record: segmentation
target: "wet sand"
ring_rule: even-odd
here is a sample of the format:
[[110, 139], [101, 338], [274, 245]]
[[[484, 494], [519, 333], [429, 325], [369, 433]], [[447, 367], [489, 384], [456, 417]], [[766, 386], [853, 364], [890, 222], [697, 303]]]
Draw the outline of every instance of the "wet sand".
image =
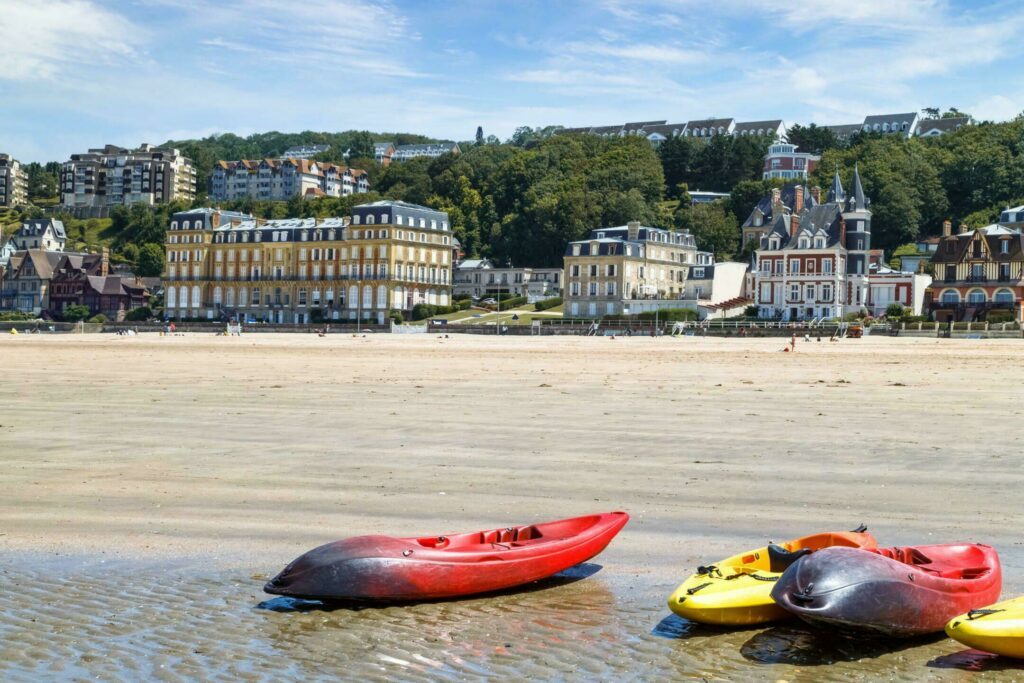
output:
[[[0, 338], [5, 377], [0, 394], [0, 677], [227, 679], [509, 677], [647, 679], [668, 676], [715, 680], [963, 679], [969, 669], [985, 680], [1024, 678], [1021, 671], [942, 639], [892, 648], [823, 640], [796, 624], [733, 632], [707, 632], [670, 617], [663, 599], [693, 567], [740, 549], [824, 528], [851, 528], [865, 522], [884, 545], [981, 540], [999, 548], [1004, 564], [1004, 595], [1024, 593], [1024, 538], [1020, 537], [1021, 342], [874, 338], [798, 345], [797, 354], [781, 354], [782, 340], [536, 338], [250, 335], [239, 337], [22, 336]], [[304, 549], [339, 537], [365, 533], [432, 534], [531, 522], [608, 509], [628, 509], [633, 521], [580, 580], [562, 579], [530, 592], [406, 608], [296, 611], [260, 592], [263, 581]]]

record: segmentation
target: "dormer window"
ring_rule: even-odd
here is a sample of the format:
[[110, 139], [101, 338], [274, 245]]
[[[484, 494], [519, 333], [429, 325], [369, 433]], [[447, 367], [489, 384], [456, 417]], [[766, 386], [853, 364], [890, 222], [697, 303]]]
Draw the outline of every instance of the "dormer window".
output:
[[824, 248], [824, 239], [820, 237], [816, 237], [814, 240], [814, 248], [818, 249], [823, 248]]
[[809, 247], [809, 240], [805, 237], [801, 237], [798, 242], [798, 248], [805, 249]]
[[1009, 253], [1009, 240], [1004, 239], [1000, 241], [1000, 253], [1005, 254]]

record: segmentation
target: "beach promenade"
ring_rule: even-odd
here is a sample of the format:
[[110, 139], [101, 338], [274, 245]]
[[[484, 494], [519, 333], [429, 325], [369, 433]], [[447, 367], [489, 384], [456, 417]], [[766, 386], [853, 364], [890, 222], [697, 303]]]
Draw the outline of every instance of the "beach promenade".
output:
[[[12, 590], [0, 591], [0, 672], [17, 679], [30, 664], [9, 641], [18, 637], [44, 663], [60, 654], [64, 673], [99, 674], [104, 663], [128, 678], [161, 661], [172, 679], [211, 666], [225, 675], [272, 679], [275, 665], [252, 642], [282, 658], [303, 649], [284, 672], [325, 675], [342, 671], [416, 678], [495, 673], [545, 676], [702, 675], [713, 680], [814, 679], [888, 675], [908, 681], [962, 667], [961, 648], [948, 639], [900, 652], [829, 654], [838, 664], [812, 670], [750, 644], [752, 638], [787, 639], [786, 633], [690, 634], [675, 632], [663, 600], [695, 566], [742, 549], [819, 530], [868, 526], [884, 545], [961, 541], [989, 542], [1003, 554], [1006, 596], [1024, 592], [1024, 547], [1017, 522], [1024, 474], [1019, 459], [1024, 368], [1021, 342], [883, 338], [797, 344], [797, 353], [781, 353], [782, 339], [509, 337], [405, 335], [249, 335], [241, 337], [65, 335], [0, 337], [6, 379], [0, 386], [0, 548]], [[632, 522], [595, 562], [603, 568], [584, 580], [521, 595], [369, 612], [283, 613], [256, 609], [263, 580], [313, 545], [351, 535], [440, 533], [533, 522], [613, 509], [628, 510]], [[150, 636], [109, 635], [105, 623], [119, 624], [124, 585]], [[63, 604], [53, 623], [76, 613], [50, 648], [46, 609], [29, 620], [23, 596]]]

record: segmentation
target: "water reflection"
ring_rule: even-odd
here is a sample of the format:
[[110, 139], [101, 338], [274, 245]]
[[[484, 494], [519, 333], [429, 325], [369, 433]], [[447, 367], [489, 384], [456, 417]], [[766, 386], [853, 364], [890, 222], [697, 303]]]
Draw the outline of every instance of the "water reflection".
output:
[[829, 629], [818, 629], [797, 623], [775, 626], [753, 636], [741, 646], [740, 653], [746, 660], [769, 664], [784, 664], [806, 666], [816, 666], [833, 664], [837, 662], [851, 662], [869, 659], [935, 642], [944, 638], [943, 634], [910, 639], [877, 638], [862, 634], [848, 634]]
[[1017, 660], [974, 649], [966, 649], [961, 651], [937, 657], [927, 662], [927, 666], [931, 668], [948, 669], [956, 669], [973, 672], [998, 671], [1024, 671], [1024, 660]]

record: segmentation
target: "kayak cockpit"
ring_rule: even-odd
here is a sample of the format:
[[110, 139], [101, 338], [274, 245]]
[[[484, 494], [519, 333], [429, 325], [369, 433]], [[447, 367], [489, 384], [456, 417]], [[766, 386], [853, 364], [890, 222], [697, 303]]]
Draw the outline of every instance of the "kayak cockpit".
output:
[[554, 540], [545, 538], [544, 534], [534, 525], [518, 527], [510, 527], [502, 529], [446, 536], [419, 538], [415, 540], [420, 546], [433, 549], [459, 552], [476, 551], [493, 548], [504, 549], [534, 545], [539, 542]]

